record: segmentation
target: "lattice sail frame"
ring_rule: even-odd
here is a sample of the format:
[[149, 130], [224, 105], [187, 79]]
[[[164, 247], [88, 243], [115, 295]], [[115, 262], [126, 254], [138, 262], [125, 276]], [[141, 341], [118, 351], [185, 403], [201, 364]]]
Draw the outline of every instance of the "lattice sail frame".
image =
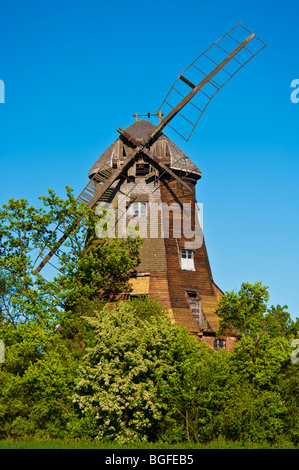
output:
[[232, 53], [235, 48], [239, 45], [250, 35], [252, 36], [249, 43], [245, 46], [200, 89], [192, 99], [187, 102], [183, 109], [172, 118], [172, 125], [166, 124], [170, 127], [184, 139], [189, 140], [198, 122], [210, 101], [218, 92], [240, 69], [263, 49], [267, 44], [260, 39], [239, 23], [233, 28], [226, 33], [203, 52], [181, 73], [165, 97], [157, 112], [161, 112], [166, 115], [193, 89], [206, 77], [226, 58]]

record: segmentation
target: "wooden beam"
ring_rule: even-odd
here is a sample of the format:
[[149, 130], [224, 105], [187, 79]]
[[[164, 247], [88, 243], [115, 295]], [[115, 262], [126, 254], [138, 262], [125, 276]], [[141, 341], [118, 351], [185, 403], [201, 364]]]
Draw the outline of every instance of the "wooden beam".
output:
[[180, 183], [182, 186], [193, 194], [193, 189], [180, 178], [168, 167], [155, 156], [149, 149], [144, 146], [131, 135], [126, 131], [122, 129], [120, 127], [117, 129], [120, 134], [131, 143], [134, 147], [138, 149], [138, 153], [143, 153], [149, 157], [149, 159], [153, 161]]
[[102, 184], [96, 189], [94, 197], [92, 198], [88, 204], [88, 207], [92, 207], [97, 203], [100, 198], [113, 183], [121, 174], [124, 171], [134, 158], [138, 152], [135, 152], [125, 158], [123, 165], [116, 169], [112, 174], [107, 180], [106, 182]]
[[60, 247], [79, 223], [82, 219], [84, 217], [78, 217], [70, 226], [64, 233], [54, 246], [45, 257], [35, 270], [35, 274], [38, 274]]
[[191, 88], [193, 89], [197, 86], [195, 85], [185, 77], [182, 75], [181, 74], [179, 78], [186, 84]]

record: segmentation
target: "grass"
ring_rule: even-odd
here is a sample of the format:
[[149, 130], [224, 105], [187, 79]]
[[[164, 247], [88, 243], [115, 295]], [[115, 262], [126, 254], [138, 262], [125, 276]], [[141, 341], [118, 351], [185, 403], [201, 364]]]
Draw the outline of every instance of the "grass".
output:
[[78, 440], [56, 439], [37, 439], [29, 439], [17, 440], [8, 439], [6, 440], [0, 440], [0, 449], [107, 449], [105, 450], [112, 449], [169, 449], [169, 450], [176, 449], [298, 449], [298, 447], [287, 441], [280, 442], [272, 445], [268, 443], [240, 442], [227, 441], [220, 439], [211, 442], [207, 444], [193, 445], [189, 445], [188, 443], [170, 444], [160, 442], [156, 443], [134, 443], [126, 445], [122, 445], [115, 443], [105, 443], [94, 440]]

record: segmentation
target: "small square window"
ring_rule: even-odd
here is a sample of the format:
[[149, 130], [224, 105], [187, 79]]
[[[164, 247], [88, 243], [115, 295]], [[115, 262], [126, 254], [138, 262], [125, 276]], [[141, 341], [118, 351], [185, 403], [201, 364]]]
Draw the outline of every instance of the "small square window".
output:
[[132, 206], [133, 206], [133, 214], [132, 212], [133, 218], [146, 218], [147, 214], [147, 203], [145, 202], [134, 202]]
[[194, 252], [191, 250], [182, 249], [181, 252], [181, 269], [184, 270], [195, 270], [194, 261]]
[[145, 163], [136, 163], [136, 176], [140, 176], [145, 175], [149, 173], [149, 164]]
[[214, 349], [217, 351], [221, 349], [225, 349], [226, 345], [225, 344], [225, 340], [223, 339], [218, 339], [214, 340]]

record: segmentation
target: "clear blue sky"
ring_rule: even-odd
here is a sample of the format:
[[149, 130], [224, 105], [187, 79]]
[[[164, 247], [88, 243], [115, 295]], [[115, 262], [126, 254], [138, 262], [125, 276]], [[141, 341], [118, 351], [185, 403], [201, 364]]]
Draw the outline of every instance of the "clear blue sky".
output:
[[204, 204], [204, 232], [215, 282], [224, 290], [239, 289], [242, 281], [260, 281], [269, 286], [271, 304], [287, 304], [293, 318], [299, 316], [298, 276], [299, 254], [298, 242], [299, 104], [290, 102], [291, 80], [299, 78], [298, 27], [299, 4], [296, 0], [236, 1], [155, 0], [150, 2], [124, 1], [105, 2], [92, 0], [10, 1], [0, 0], [0, 77], [5, 83], [5, 104], [0, 104], [0, 152], [1, 172], [0, 205], [10, 198], [26, 197], [31, 204], [38, 204], [38, 197], [52, 188], [62, 197], [68, 184], [77, 195], [86, 183], [88, 170], [99, 156], [117, 137], [117, 126], [125, 127], [132, 123], [134, 113], [156, 112], [164, 96], [181, 71], [208, 46], [240, 21], [269, 45], [236, 75], [213, 99], [188, 143], [165, 129], [166, 134], [176, 142], [200, 168], [203, 175], [197, 186], [197, 199]]

